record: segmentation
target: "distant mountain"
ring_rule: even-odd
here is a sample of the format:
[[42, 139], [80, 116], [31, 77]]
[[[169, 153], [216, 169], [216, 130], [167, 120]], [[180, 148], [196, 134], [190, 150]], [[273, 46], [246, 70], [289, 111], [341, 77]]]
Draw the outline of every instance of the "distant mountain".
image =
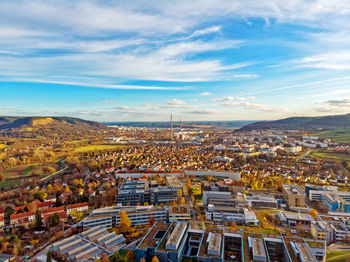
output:
[[268, 129], [291, 130], [316, 130], [320, 129], [327, 130], [342, 128], [350, 128], [350, 113], [345, 115], [335, 115], [315, 117], [292, 117], [279, 120], [271, 121], [262, 121], [248, 124], [239, 129], [239, 131], [264, 130]]
[[[185, 128], [213, 128], [217, 127], [226, 128], [239, 128], [250, 123], [255, 122], [253, 121], [247, 121], [243, 120], [241, 121], [183, 121], [182, 123], [182, 127]], [[164, 122], [105, 122], [104, 124], [108, 126], [122, 126], [135, 127], [158, 128], [170, 128], [170, 123], [171, 122], [168, 121]], [[180, 126], [180, 122], [175, 121], [177, 122], [173, 122], [173, 127], [175, 128], [179, 128]]]
[[33, 137], [39, 137], [72, 136], [87, 135], [92, 134], [108, 128], [104, 125], [98, 122], [83, 120], [78, 118], [66, 117], [24, 117], [0, 116], [0, 134], [10, 136]]

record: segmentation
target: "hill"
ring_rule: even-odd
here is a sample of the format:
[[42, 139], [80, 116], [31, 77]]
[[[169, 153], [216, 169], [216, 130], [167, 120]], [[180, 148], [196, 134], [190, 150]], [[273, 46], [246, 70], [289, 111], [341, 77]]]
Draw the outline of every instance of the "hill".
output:
[[242, 127], [239, 131], [264, 130], [268, 129], [291, 130], [333, 130], [341, 128], [346, 128], [344, 129], [350, 128], [350, 114], [346, 114], [344, 115], [335, 115], [316, 117], [293, 117], [272, 121], [262, 121], [254, 123], [249, 124]]
[[0, 134], [11, 137], [16, 136], [31, 138], [52, 137], [60, 137], [65, 136], [69, 137], [78, 136], [93, 135], [108, 128], [104, 125], [98, 122], [83, 120], [83, 119], [68, 117], [20, 117], [4, 116], [0, 118]]

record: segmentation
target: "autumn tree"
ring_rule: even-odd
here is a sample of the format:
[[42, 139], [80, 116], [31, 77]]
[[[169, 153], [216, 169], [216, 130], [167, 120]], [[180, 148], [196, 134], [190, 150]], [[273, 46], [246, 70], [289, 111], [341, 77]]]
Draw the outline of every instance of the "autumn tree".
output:
[[105, 253], [102, 253], [100, 261], [103, 262], [108, 262], [111, 260], [107, 257], [109, 256]]
[[128, 231], [130, 229], [131, 225], [131, 221], [127, 215], [128, 214], [124, 211], [121, 211], [120, 214], [120, 223], [119, 228], [120, 226], [120, 231], [124, 233]]
[[318, 212], [314, 209], [312, 210], [311, 210], [309, 214], [316, 220], [317, 220], [317, 218]]
[[151, 214], [149, 217], [149, 225], [152, 226], [156, 223], [156, 221], [155, 216], [154, 218]]
[[127, 262], [134, 262], [136, 258], [135, 256], [135, 252], [131, 250], [129, 250], [126, 255], [126, 258]]
[[184, 205], [185, 203], [185, 198], [183, 196], [180, 200], [180, 205]]
[[155, 256], [152, 258], [152, 262], [159, 262], [159, 258], [158, 260], [157, 256]]

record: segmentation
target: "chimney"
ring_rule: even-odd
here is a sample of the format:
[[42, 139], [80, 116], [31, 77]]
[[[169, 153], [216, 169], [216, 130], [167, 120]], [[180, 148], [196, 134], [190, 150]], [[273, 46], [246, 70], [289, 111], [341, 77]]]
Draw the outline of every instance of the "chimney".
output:
[[170, 119], [171, 123], [170, 136], [171, 142], [173, 139], [173, 126], [172, 115], [171, 113]]

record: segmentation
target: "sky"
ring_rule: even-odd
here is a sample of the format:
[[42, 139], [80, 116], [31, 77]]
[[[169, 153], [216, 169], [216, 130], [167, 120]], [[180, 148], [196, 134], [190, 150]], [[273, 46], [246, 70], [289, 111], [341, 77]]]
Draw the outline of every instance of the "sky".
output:
[[312, 116], [350, 113], [350, 1], [336, 0], [246, 0], [215, 0], [201, 1], [197, 0], [103, 1], [82, 0], [78, 1], [56, 0], [0, 0], [0, 115], [35, 116], [70, 116], [99, 121], [167, 121], [172, 113], [175, 120], [191, 121], [198, 120], [270, 120], [293, 116]]

